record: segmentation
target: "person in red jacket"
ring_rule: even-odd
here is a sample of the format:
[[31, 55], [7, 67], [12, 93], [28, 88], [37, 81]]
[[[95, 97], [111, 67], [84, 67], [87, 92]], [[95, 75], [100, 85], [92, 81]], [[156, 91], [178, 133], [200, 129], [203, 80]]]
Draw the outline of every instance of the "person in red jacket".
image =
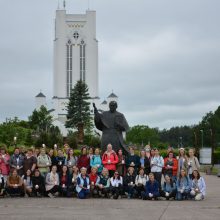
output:
[[164, 160], [164, 166], [163, 168], [164, 172], [164, 176], [167, 175], [171, 177], [173, 181], [176, 181], [177, 177], [178, 163], [177, 159], [173, 157], [175, 156], [174, 155], [172, 151], [171, 150], [168, 154], [168, 158], [167, 156]]
[[82, 146], [81, 153], [81, 154], [78, 160], [77, 166], [79, 169], [79, 170], [83, 167], [84, 167], [88, 170], [90, 166], [90, 158], [88, 154], [87, 156], [87, 148], [85, 145], [83, 148]]
[[96, 196], [98, 194], [97, 185], [97, 184], [99, 177], [97, 173], [97, 167], [92, 167], [91, 170], [91, 172], [89, 176], [90, 184], [90, 193], [92, 197]]
[[108, 169], [109, 173], [110, 178], [111, 177], [113, 176], [116, 169], [116, 165], [118, 162], [118, 157], [116, 153], [112, 148], [112, 145], [110, 144], [107, 145], [107, 149], [106, 151], [103, 155], [102, 158], [102, 162], [105, 168]]

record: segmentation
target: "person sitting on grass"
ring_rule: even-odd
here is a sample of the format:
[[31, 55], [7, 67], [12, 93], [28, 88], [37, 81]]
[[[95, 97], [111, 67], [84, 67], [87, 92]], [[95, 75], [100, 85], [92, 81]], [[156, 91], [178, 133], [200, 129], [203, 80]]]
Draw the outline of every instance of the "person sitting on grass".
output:
[[32, 182], [31, 171], [29, 168], [26, 172], [26, 174], [22, 176], [22, 179], [24, 184], [24, 188], [25, 196], [33, 197], [32, 196], [33, 186]]
[[191, 190], [191, 182], [189, 178], [186, 173], [185, 169], [181, 169], [180, 172], [179, 176], [177, 180], [177, 192], [176, 199], [179, 200], [187, 200], [189, 198], [189, 194]]
[[47, 174], [46, 179], [46, 190], [47, 194], [50, 198], [54, 198], [55, 196], [59, 196], [59, 194], [61, 190], [59, 185], [60, 181], [59, 180], [59, 176], [57, 172], [57, 166], [52, 166], [51, 172]]
[[140, 168], [139, 173], [136, 177], [135, 180], [135, 185], [137, 186], [135, 186], [137, 193], [138, 198], [141, 198], [141, 193], [144, 192], [146, 183], [149, 179], [147, 175], [146, 176], [144, 168]]
[[160, 195], [159, 190], [159, 183], [156, 181], [153, 173], [150, 173], [149, 176], [149, 182], [148, 180], [145, 187], [145, 191], [143, 192], [142, 193], [142, 199], [145, 200], [157, 200]]
[[45, 195], [45, 182], [44, 177], [43, 177], [38, 169], [36, 169], [32, 178], [33, 191], [33, 195], [37, 197], [41, 197]]
[[118, 199], [119, 197], [121, 198], [123, 191], [123, 180], [122, 176], [120, 176], [118, 171], [115, 171], [114, 175], [115, 176], [111, 177], [110, 181], [111, 185], [110, 188], [110, 192], [112, 196], [113, 199]]
[[80, 173], [78, 177], [77, 178], [77, 183], [76, 188], [77, 194], [79, 199], [86, 199], [90, 192], [90, 182], [89, 178], [87, 174], [87, 168], [83, 167], [80, 169]]
[[110, 190], [110, 179], [108, 175], [108, 170], [105, 168], [103, 168], [102, 173], [99, 177], [99, 179], [97, 181], [97, 187], [99, 196], [108, 198]]
[[191, 193], [190, 191], [191, 198], [193, 198], [197, 201], [203, 200], [205, 196], [206, 192], [206, 185], [204, 179], [200, 174], [198, 170], [194, 170], [192, 174], [192, 182]]
[[67, 165], [64, 165], [62, 168], [59, 178], [60, 180], [60, 184], [61, 196], [66, 197], [70, 197], [71, 195], [70, 189], [69, 188], [71, 184], [71, 177], [70, 177]]
[[97, 196], [98, 193], [97, 188], [97, 184], [99, 181], [99, 177], [97, 173], [97, 167], [92, 167], [91, 170], [91, 172], [89, 176], [90, 182], [90, 193], [92, 197], [95, 196]]
[[129, 167], [128, 170], [128, 172], [124, 178], [124, 188], [126, 193], [127, 191], [128, 195], [128, 199], [133, 198], [133, 197], [135, 193], [135, 179], [136, 177], [134, 173], [134, 167]]
[[14, 169], [9, 177], [8, 176], [7, 182], [7, 186], [6, 190], [8, 194], [12, 197], [19, 196], [24, 196], [24, 191], [22, 178], [19, 176], [16, 169]]
[[176, 186], [174, 181], [173, 183], [172, 177], [171, 179], [170, 175], [165, 175], [165, 180], [163, 185], [162, 188], [161, 193], [160, 191], [161, 196], [166, 198], [166, 200], [170, 200], [168, 199], [173, 198], [175, 199], [176, 195]]

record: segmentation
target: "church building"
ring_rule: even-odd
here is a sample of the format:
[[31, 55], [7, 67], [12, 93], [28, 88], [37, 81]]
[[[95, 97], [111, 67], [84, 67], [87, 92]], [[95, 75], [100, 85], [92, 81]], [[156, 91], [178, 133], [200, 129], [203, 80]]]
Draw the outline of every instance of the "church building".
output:
[[[66, 136], [68, 132], [65, 125], [67, 110], [68, 100], [71, 90], [79, 79], [85, 81], [88, 86], [91, 99], [91, 105], [93, 101], [100, 110], [108, 110], [108, 103], [113, 100], [117, 101], [118, 97], [112, 92], [107, 99], [101, 102], [99, 96], [99, 87], [98, 58], [98, 41], [96, 37], [96, 12], [88, 9], [85, 14], [67, 14], [65, 8], [56, 10], [54, 46], [53, 63], [53, 89], [52, 108], [50, 111], [53, 116], [54, 121], [53, 124], [59, 127], [63, 135]], [[39, 109], [41, 105], [46, 105], [46, 96], [41, 92], [35, 97], [36, 101], [36, 109]]]

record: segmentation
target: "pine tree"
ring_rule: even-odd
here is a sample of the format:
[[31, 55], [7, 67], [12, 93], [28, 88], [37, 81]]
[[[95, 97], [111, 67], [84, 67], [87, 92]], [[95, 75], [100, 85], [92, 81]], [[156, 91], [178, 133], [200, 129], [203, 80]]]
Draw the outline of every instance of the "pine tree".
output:
[[73, 128], [78, 129], [78, 139], [79, 143], [83, 143], [84, 131], [85, 128], [91, 126], [90, 104], [89, 100], [90, 98], [88, 90], [88, 87], [84, 81], [77, 81], [76, 85], [74, 87], [71, 92], [69, 100], [69, 103], [67, 107], [67, 118], [66, 125], [65, 123], [66, 128]]

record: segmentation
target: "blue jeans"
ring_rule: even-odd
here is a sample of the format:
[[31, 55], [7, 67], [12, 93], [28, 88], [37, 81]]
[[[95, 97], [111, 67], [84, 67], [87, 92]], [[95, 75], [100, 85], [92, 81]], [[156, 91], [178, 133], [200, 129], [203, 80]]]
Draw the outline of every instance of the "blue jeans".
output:
[[179, 200], [187, 200], [189, 197], [189, 192], [190, 194], [189, 190], [184, 190], [184, 192], [182, 193], [178, 191], [177, 190], [176, 199]]
[[85, 199], [90, 192], [88, 189], [81, 189], [81, 190], [78, 194], [78, 198], [81, 199]]

